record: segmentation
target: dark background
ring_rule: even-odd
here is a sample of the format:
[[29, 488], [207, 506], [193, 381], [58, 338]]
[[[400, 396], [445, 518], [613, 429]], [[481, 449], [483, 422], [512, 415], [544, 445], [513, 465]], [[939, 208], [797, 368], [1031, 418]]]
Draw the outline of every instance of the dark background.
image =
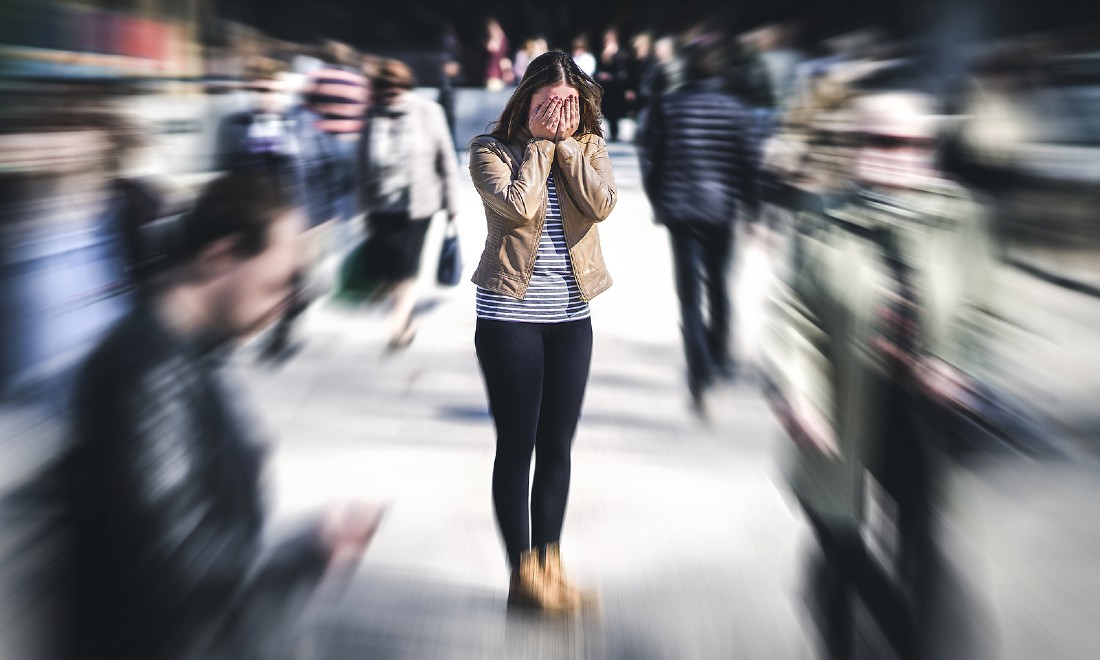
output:
[[1052, 0], [1045, 2], [1014, 0], [751, 0], [720, 2], [705, 0], [401, 0], [381, 2], [368, 0], [217, 0], [212, 4], [220, 15], [257, 26], [275, 37], [306, 43], [325, 37], [345, 41], [367, 52], [434, 50], [443, 46], [446, 27], [452, 27], [463, 46], [477, 45], [483, 38], [486, 18], [495, 17], [502, 23], [514, 49], [526, 38], [544, 35], [553, 47], [565, 47], [578, 34], [587, 34], [595, 49], [600, 32], [613, 24], [629, 35], [648, 28], [658, 34], [678, 32], [701, 22], [739, 32], [772, 20], [801, 19], [807, 39], [826, 36], [871, 23], [882, 25], [891, 36], [905, 38], [962, 20], [974, 21], [988, 37], [1067, 26], [1100, 18], [1100, 2], [1079, 0]]

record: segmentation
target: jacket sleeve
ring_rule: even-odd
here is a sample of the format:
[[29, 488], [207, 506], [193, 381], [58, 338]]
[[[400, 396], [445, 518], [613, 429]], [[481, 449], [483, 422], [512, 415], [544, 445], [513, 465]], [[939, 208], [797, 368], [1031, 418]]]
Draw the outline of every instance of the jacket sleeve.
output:
[[546, 195], [546, 184], [555, 148], [554, 142], [546, 140], [533, 140], [528, 143], [518, 175], [514, 177], [510, 167], [490, 145], [487, 138], [478, 138], [471, 144], [470, 159], [470, 171], [475, 187], [484, 201], [500, 214], [518, 224], [523, 224], [534, 220], [541, 208]]
[[437, 154], [436, 171], [442, 177], [443, 199], [443, 205], [450, 217], [458, 214], [457, 181], [457, 164], [453, 142], [442, 107], [437, 104], [433, 103], [431, 112], [434, 129], [433, 133], [436, 137], [437, 143]]
[[573, 200], [590, 219], [596, 222], [606, 219], [611, 213], [617, 203], [617, 193], [612, 169], [605, 142], [601, 138], [597, 138], [597, 149], [591, 157], [585, 157], [584, 147], [573, 138], [558, 142], [555, 157], [565, 184], [570, 192]]

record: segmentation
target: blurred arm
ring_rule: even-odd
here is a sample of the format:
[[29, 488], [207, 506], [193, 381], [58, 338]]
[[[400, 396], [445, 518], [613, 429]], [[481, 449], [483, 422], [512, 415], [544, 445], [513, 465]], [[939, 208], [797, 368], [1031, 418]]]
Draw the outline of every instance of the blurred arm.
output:
[[448, 217], [454, 217], [458, 212], [457, 183], [457, 164], [452, 137], [450, 133], [442, 107], [434, 103], [431, 106], [432, 122], [434, 126], [433, 134], [436, 139], [437, 157], [436, 168], [443, 180], [443, 203], [448, 212]]
[[[196, 412], [195, 402], [205, 393], [197, 392], [189, 374], [151, 373], [108, 405], [100, 426], [111, 471], [96, 480], [110, 490], [111, 510], [121, 517], [118, 526], [128, 538], [119, 541], [136, 543], [140, 565], [134, 567], [143, 578], [150, 580], [149, 590], [177, 603], [181, 611], [195, 612], [196, 607], [228, 608], [251, 592], [265, 591], [321, 576], [328, 555], [316, 535], [303, 535], [263, 558], [259, 541], [262, 514], [258, 488], [258, 468], [243, 446], [234, 447], [224, 427]], [[232, 468], [240, 481], [239, 490], [228, 491], [211, 483], [223, 477], [211, 471]]]

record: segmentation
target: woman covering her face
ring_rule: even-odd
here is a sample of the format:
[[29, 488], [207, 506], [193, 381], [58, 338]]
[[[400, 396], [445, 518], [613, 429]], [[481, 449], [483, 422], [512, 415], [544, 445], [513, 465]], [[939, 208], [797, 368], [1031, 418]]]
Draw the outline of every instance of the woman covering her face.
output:
[[[597, 225], [609, 216], [617, 201], [615, 183], [600, 125], [602, 89], [563, 52], [553, 51], [534, 58], [491, 132], [471, 141], [470, 173], [484, 204], [489, 236], [475, 275], [477, 321], [475, 344], [493, 415], [497, 437], [492, 489], [496, 516], [512, 570], [508, 604], [548, 611], [575, 611], [591, 598], [563, 576], [559, 548], [570, 478], [570, 452], [583, 401], [592, 352], [592, 332], [589, 302], [613, 283], [602, 258]], [[532, 455], [536, 458], [533, 484], [529, 478]]]

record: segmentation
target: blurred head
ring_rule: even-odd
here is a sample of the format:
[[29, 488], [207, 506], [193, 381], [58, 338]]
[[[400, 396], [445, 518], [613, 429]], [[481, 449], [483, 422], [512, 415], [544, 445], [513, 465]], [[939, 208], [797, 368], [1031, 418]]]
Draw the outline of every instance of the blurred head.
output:
[[546, 40], [543, 38], [534, 38], [532, 39], [528, 39], [525, 43], [525, 50], [528, 55], [533, 58], [538, 56], [548, 51], [548, 46]]
[[262, 77], [248, 82], [249, 102], [255, 112], [267, 114], [277, 114], [286, 109], [288, 103], [285, 85], [279, 80], [273, 77]]
[[250, 104], [255, 112], [273, 114], [279, 113], [288, 108], [290, 102], [287, 85], [279, 79], [280, 69], [278, 63], [266, 58], [258, 57], [247, 61], [245, 66], [247, 83], [245, 88], [249, 93]]
[[572, 43], [572, 53], [577, 54], [588, 52], [588, 38], [582, 35], [575, 38]]
[[289, 300], [293, 289], [293, 279], [300, 266], [297, 237], [303, 225], [302, 216], [284, 197], [281, 187], [268, 177], [254, 175], [230, 174], [218, 178], [207, 186], [191, 211], [181, 216], [179, 268], [183, 282], [201, 291], [201, 309], [196, 311], [207, 332], [222, 337], [246, 337], [276, 319]]
[[355, 49], [348, 45], [334, 40], [326, 40], [321, 47], [320, 52], [321, 59], [328, 64], [349, 67], [358, 67], [362, 59], [355, 50]]
[[610, 28], [604, 32], [603, 38], [603, 42], [605, 46], [612, 44], [617, 45], [619, 41], [618, 29], [614, 28]]
[[373, 96], [376, 102], [385, 105], [394, 105], [402, 98], [404, 94], [416, 86], [416, 79], [410, 68], [402, 62], [394, 59], [387, 59], [379, 64], [372, 80]]
[[687, 80], [697, 80], [719, 76], [725, 72], [728, 64], [728, 56], [724, 45], [724, 41], [718, 34], [703, 34], [696, 37], [684, 46], [682, 53], [684, 61], [684, 75]]
[[577, 135], [589, 134], [602, 135], [600, 123], [600, 110], [603, 93], [602, 88], [578, 67], [569, 54], [561, 51], [550, 51], [536, 58], [529, 64], [524, 76], [510, 98], [490, 134], [509, 143], [528, 126], [531, 114], [538, 105], [552, 96], [566, 97], [573, 96], [578, 97], [581, 116]]
[[936, 142], [938, 126], [934, 99], [928, 94], [910, 91], [885, 91], [864, 95], [855, 101], [856, 123], [862, 130], [856, 170], [857, 179], [863, 184], [881, 187], [900, 188], [916, 187], [936, 176]]
[[649, 56], [652, 48], [652, 40], [649, 33], [643, 32], [634, 37], [632, 43], [635, 55], [639, 59], [644, 59]]
[[676, 45], [675, 39], [669, 36], [665, 36], [657, 40], [653, 45], [653, 50], [655, 58], [660, 62], [669, 62], [675, 57]]

